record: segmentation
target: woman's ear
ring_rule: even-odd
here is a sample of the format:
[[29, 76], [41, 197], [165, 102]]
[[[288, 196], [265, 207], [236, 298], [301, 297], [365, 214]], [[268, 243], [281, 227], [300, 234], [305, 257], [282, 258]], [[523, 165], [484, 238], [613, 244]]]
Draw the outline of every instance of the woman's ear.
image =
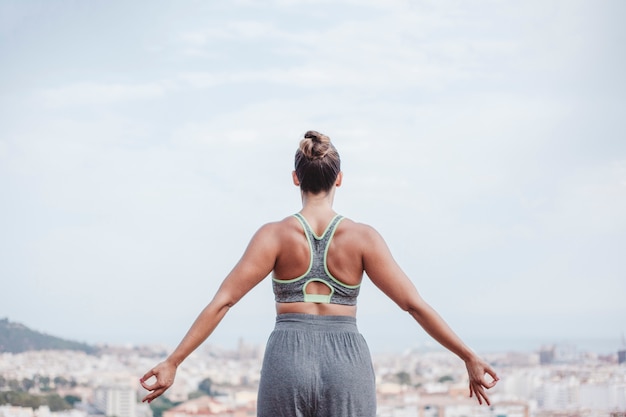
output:
[[337, 178], [335, 184], [336, 187], [340, 187], [342, 183], [343, 176], [343, 172], [341, 171], [340, 171], [337, 176]]
[[292, 176], [293, 182], [295, 186], [300, 186], [300, 182], [298, 178], [295, 170], [293, 171], [292, 172]]

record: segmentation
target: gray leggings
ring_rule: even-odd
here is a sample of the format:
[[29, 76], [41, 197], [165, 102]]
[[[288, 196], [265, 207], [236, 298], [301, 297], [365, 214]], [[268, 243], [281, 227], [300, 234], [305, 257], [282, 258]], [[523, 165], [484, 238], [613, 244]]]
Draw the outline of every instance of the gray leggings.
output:
[[290, 313], [277, 315], [275, 328], [268, 340], [261, 373], [256, 417], [374, 417], [376, 413], [375, 377], [369, 350], [363, 337], [358, 331], [355, 318], [347, 316], [322, 316]]

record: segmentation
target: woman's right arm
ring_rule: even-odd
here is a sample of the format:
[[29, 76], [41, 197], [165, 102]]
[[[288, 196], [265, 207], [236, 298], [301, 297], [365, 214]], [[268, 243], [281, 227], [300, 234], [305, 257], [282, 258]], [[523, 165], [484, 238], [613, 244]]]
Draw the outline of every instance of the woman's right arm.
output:
[[[140, 380], [141, 385], [150, 392], [143, 398], [143, 402], [150, 402], [165, 392], [173, 383], [177, 367], [182, 363], [184, 359], [206, 340], [215, 329], [229, 310], [235, 304], [256, 285], [271, 273], [279, 252], [279, 244], [276, 231], [277, 224], [268, 224], [259, 229], [250, 242], [241, 259], [224, 280], [213, 298], [198, 316], [175, 350], [170, 354], [168, 358], [147, 372]], [[151, 383], [146, 382], [153, 377], [157, 379]]]
[[[364, 242], [363, 263], [365, 271], [374, 284], [388, 296], [402, 309], [410, 314], [429, 335], [464, 361], [468, 372], [470, 396], [475, 396], [480, 404], [484, 401], [490, 405], [485, 389], [495, 386], [498, 378], [494, 370], [474, 353], [454, 332], [438, 313], [422, 298], [413, 284], [393, 258], [385, 242], [378, 232], [368, 226], [364, 226], [366, 229]], [[484, 374], [489, 374], [492, 378], [492, 382], [486, 379]]]

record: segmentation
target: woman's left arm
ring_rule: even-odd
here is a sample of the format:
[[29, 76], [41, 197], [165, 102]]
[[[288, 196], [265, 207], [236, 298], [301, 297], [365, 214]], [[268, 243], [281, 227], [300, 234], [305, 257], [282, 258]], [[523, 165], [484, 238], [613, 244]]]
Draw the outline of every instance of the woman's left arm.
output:
[[[382, 237], [373, 229], [368, 227], [364, 241], [363, 265], [366, 273], [373, 283], [395, 302], [402, 309], [411, 315], [429, 335], [464, 361], [467, 369], [469, 380], [470, 397], [475, 396], [480, 405], [485, 401], [489, 406], [490, 402], [485, 390], [494, 387], [498, 379], [496, 372], [467, 346], [463, 342], [437, 312], [422, 298], [413, 284], [394, 259]], [[486, 373], [493, 379], [490, 381], [485, 378]]]

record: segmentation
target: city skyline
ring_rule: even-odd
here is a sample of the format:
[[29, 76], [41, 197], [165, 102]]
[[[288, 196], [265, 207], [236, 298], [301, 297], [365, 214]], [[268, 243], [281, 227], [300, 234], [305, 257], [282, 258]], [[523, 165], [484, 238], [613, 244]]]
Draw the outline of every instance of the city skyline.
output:
[[[380, 230], [397, 260], [425, 298], [471, 346], [511, 340], [536, 340], [547, 344], [587, 339], [620, 341], [626, 329], [626, 257], [626, 144], [622, 119], [626, 106], [623, 2], [547, 1], [514, 2], [306, 1], [291, 0], [156, 3], [143, 1], [78, 4], [69, 1], [24, 3], [0, 0], [0, 195], [0, 316], [57, 336], [90, 343], [176, 344], [237, 261], [257, 227], [300, 210], [299, 192], [291, 183], [293, 156], [300, 136], [311, 128], [330, 135], [341, 154], [345, 180], [335, 199], [336, 211]], [[359, 302], [358, 324], [371, 346], [380, 348], [431, 343], [428, 336], [365, 278]], [[270, 283], [267, 279], [231, 310], [209, 342], [232, 346], [240, 338], [263, 342], [273, 327], [274, 309]]]
[[[618, 410], [623, 411], [626, 404], [626, 370], [623, 359], [618, 363], [615, 357], [592, 355], [572, 355], [572, 351], [544, 351], [540, 355], [529, 353], [493, 353], [485, 357], [499, 368], [500, 383], [490, 390], [491, 407], [480, 406], [469, 396], [464, 368], [454, 355], [445, 351], [409, 351], [399, 354], [372, 355], [377, 380], [378, 408], [379, 415], [414, 416], [416, 408], [432, 405], [452, 406], [476, 407], [471, 414], [490, 411], [490, 415], [519, 415], [521, 405], [528, 415], [557, 416], [566, 411], [571, 415], [588, 415], [590, 411], [598, 415], [608, 415]], [[94, 415], [88, 411], [95, 409], [110, 415], [133, 417], [148, 417], [152, 414], [147, 403], [135, 404], [129, 398], [140, 398], [146, 393], [137, 383], [136, 375], [141, 373], [162, 355], [162, 348], [111, 348], [101, 355], [88, 355], [83, 352], [59, 351], [31, 351], [18, 354], [0, 354], [0, 374], [5, 377], [0, 384], [36, 397], [41, 392], [72, 396], [75, 407], [69, 416]], [[262, 347], [242, 343], [232, 350], [209, 346], [195, 351], [180, 368], [175, 383], [165, 394], [173, 404], [182, 403], [175, 411], [183, 411], [190, 406], [191, 413], [197, 415], [198, 409], [192, 399], [197, 397], [200, 390], [206, 393], [220, 393], [214, 400], [234, 408], [243, 406], [250, 411], [255, 408], [256, 393], [263, 356]], [[31, 408], [7, 407], [0, 406], [0, 413], [10, 416], [24, 416]], [[61, 411], [56, 417], [68, 416]], [[78, 398], [84, 399], [80, 404], [74, 402]]]

